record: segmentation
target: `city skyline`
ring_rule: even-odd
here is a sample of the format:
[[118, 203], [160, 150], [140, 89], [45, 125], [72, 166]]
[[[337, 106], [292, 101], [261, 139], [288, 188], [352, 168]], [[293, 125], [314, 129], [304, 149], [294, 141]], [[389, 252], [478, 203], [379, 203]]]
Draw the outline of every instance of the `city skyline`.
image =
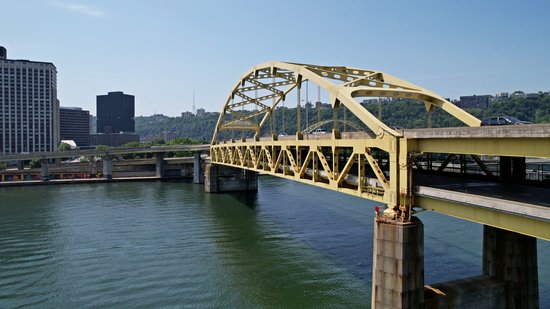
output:
[[[161, 3], [141, 2], [139, 6], [129, 1], [32, 1], [8, 1], [2, 5], [6, 11], [25, 12], [27, 19], [15, 14], [7, 14], [3, 19], [10, 27], [0, 29], [1, 45], [8, 49], [8, 59], [27, 59], [54, 63], [58, 70], [58, 96], [61, 106], [78, 106], [95, 114], [95, 95], [119, 90], [136, 96], [136, 116], [158, 114], [177, 116], [192, 109], [194, 89], [196, 107], [215, 112], [221, 110], [229, 92], [241, 75], [255, 65], [272, 60], [346, 66], [378, 70], [394, 75], [450, 98], [474, 94], [491, 94], [519, 90], [533, 92], [550, 90], [550, 60], [546, 56], [550, 49], [550, 40], [545, 34], [550, 28], [550, 23], [544, 15], [550, 5], [534, 1], [518, 3], [509, 1], [442, 3], [434, 1], [378, 3], [369, 1], [321, 2], [293, 3], [285, 0], [275, 6], [245, 1], [227, 3], [213, 1], [197, 3], [166, 1]], [[314, 96], [315, 90], [310, 88], [310, 95]], [[39, 25], [43, 31], [35, 31]]]

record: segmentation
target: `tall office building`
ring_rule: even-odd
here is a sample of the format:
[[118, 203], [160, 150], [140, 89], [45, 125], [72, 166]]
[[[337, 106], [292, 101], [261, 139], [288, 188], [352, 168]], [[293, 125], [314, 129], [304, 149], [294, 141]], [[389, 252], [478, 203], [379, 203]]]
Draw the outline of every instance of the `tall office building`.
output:
[[78, 107], [60, 107], [60, 136], [61, 140], [74, 140], [77, 146], [83, 149], [91, 147], [91, 131], [90, 112]]
[[135, 99], [133, 95], [124, 94], [123, 92], [108, 92], [108, 95], [97, 95], [97, 133], [110, 133], [131, 132], [135, 132], [135, 124], [134, 120], [135, 108]]
[[57, 73], [56, 68], [53, 63], [24, 60], [7, 59], [7, 51], [4, 47], [0, 47], [0, 154], [46, 151], [56, 151], [59, 143], [59, 102], [57, 98], [57, 87], [56, 83]]

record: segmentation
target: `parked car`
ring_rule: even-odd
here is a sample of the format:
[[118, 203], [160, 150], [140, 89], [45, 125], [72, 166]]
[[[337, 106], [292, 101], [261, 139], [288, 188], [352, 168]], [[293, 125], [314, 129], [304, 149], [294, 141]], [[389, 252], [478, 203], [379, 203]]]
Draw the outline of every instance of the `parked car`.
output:
[[493, 117], [485, 119], [481, 122], [481, 126], [488, 126], [509, 125], [517, 125], [528, 124], [532, 124], [532, 122], [519, 120], [519, 119], [514, 117], [508, 116], [501, 116], [499, 117]]
[[327, 132], [326, 130], [322, 129], [316, 129], [316, 130], [311, 133], [314, 134], [326, 134]]

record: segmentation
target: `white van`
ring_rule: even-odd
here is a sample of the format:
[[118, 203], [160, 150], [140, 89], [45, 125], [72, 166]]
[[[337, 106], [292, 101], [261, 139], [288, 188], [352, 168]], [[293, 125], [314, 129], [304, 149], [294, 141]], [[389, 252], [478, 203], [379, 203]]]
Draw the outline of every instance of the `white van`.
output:
[[326, 130], [322, 129], [318, 128], [320, 129], [316, 129], [313, 133], [312, 131], [312, 134], [326, 134], [327, 132]]

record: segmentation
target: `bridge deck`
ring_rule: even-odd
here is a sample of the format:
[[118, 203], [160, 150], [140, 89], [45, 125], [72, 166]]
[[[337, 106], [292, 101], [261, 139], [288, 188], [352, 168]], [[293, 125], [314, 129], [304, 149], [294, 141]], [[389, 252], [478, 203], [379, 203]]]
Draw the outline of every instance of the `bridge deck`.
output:
[[[397, 130], [405, 137], [411, 139], [440, 139], [482, 138], [486, 139], [495, 138], [550, 138], [550, 124], [531, 124], [527, 125], [490, 126], [476, 127], [458, 127], [438, 128], [416, 129], [409, 129]], [[341, 132], [341, 139], [355, 139], [374, 138], [377, 136], [372, 132]], [[329, 133], [319, 134], [303, 134], [303, 140], [329, 140], [333, 136]], [[295, 135], [280, 135], [277, 140], [286, 141], [296, 140]], [[261, 137], [259, 141], [269, 141], [272, 137]]]
[[492, 182], [463, 179], [451, 177], [415, 175], [415, 191], [419, 204], [422, 208], [465, 219], [502, 228], [545, 239], [550, 240], [550, 202], [548, 198], [550, 194], [550, 189]]
[[414, 182], [415, 186], [436, 188], [442, 190], [452, 191], [498, 199], [504, 199], [510, 201], [545, 207], [550, 211], [550, 188], [535, 187], [523, 185], [495, 182], [493, 181], [468, 179], [456, 177], [452, 177], [428, 175], [420, 175], [414, 174]]
[[530, 124], [528, 125], [489, 126], [477, 127], [461, 127], [441, 128], [419, 129], [403, 129], [405, 138], [418, 139], [423, 139], [474, 138], [550, 138], [550, 124]]

